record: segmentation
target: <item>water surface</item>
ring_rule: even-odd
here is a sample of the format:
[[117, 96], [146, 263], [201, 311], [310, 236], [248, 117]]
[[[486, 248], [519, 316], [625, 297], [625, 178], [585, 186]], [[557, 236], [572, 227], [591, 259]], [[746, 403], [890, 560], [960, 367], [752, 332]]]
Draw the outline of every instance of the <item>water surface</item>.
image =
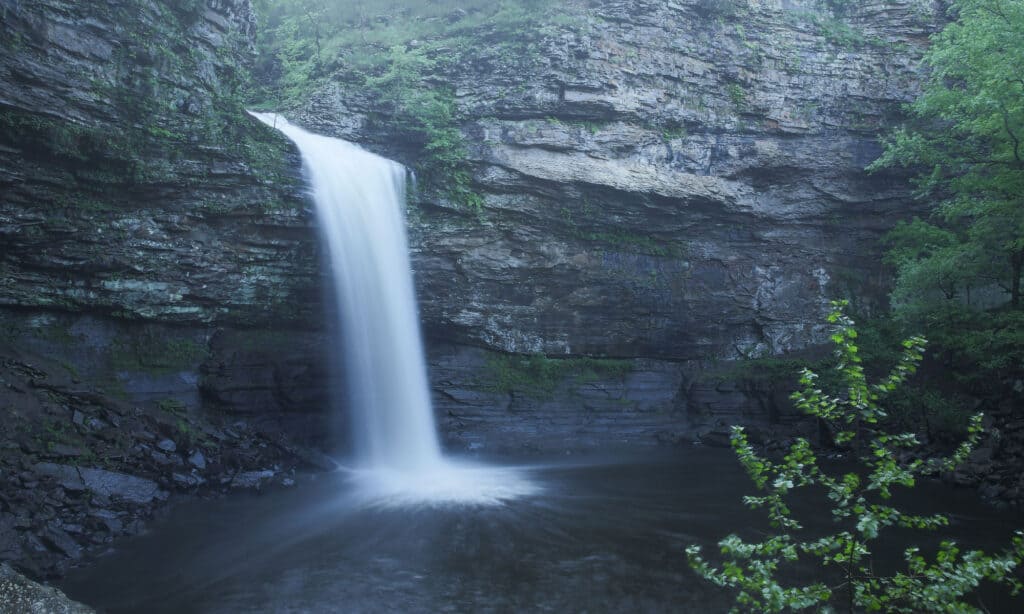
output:
[[[696, 448], [668, 457], [588, 463], [560, 462], [534, 465], [524, 470], [542, 490], [498, 505], [388, 505], [368, 503], [344, 472], [308, 479], [291, 490], [260, 495], [244, 495], [180, 506], [146, 536], [127, 541], [96, 566], [75, 572], [63, 586], [72, 596], [106, 612], [198, 612], [221, 613], [256, 612], [715, 612], [728, 610], [730, 599], [689, 572], [683, 549], [692, 542], [710, 547], [728, 532], [740, 531], [749, 536], [766, 528], [761, 514], [743, 509], [738, 498], [752, 490], [730, 451]], [[1002, 546], [1012, 533], [1015, 519], [976, 505], [973, 493], [925, 485], [912, 500], [918, 506], [952, 510], [955, 532], [964, 545]], [[991, 611], [1013, 611], [1014, 604], [989, 600]]]

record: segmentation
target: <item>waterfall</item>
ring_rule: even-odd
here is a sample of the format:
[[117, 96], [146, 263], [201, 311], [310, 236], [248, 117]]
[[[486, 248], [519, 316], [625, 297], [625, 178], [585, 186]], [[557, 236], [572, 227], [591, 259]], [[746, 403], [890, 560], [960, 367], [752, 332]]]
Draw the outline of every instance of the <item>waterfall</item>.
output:
[[403, 166], [339, 139], [313, 134], [272, 113], [251, 113], [254, 117], [284, 133], [299, 148], [327, 250], [337, 296], [339, 325], [356, 464], [354, 472], [371, 492], [401, 501], [441, 500], [494, 502], [532, 492], [536, 489], [512, 471], [458, 464], [442, 458], [431, 405], [406, 236], [404, 215], [406, 171]]
[[421, 469], [440, 463], [441, 456], [432, 414], [410, 266], [404, 218], [406, 172], [403, 166], [341, 140], [310, 133], [277, 116], [257, 113], [256, 117], [280, 130], [298, 146], [303, 158], [331, 268], [336, 293], [356, 456], [362, 466], [403, 470]]

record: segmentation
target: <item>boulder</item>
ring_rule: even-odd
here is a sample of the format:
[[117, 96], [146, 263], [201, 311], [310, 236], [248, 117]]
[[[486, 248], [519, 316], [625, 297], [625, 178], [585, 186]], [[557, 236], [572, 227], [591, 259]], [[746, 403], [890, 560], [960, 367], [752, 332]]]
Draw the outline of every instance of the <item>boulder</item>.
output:
[[34, 466], [37, 473], [56, 478], [65, 489], [76, 491], [88, 490], [112, 498], [118, 498], [136, 504], [146, 504], [167, 496], [154, 481], [122, 473], [92, 468], [81, 468], [73, 466], [50, 463], [40, 463]]
[[82, 604], [72, 601], [63, 593], [55, 588], [43, 585], [33, 581], [16, 572], [8, 565], [0, 563], [0, 614], [95, 614], [94, 610]]

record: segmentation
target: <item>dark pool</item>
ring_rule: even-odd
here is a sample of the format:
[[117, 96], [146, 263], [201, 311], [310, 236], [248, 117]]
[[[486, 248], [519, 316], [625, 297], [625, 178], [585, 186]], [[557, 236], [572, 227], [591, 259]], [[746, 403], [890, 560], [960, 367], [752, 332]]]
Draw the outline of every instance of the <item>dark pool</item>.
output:
[[[61, 587], [72, 597], [109, 613], [372, 612], [714, 612], [727, 610], [732, 600], [688, 571], [683, 550], [691, 542], [710, 547], [725, 534], [738, 530], [750, 536], [766, 528], [761, 514], [743, 509], [738, 498], [751, 489], [730, 451], [695, 448], [669, 457], [535, 464], [527, 472], [543, 491], [499, 506], [428, 506], [408, 508], [365, 507], [349, 494], [344, 474], [310, 477], [291, 490], [180, 505], [166, 520], [155, 523], [148, 535], [119, 543], [117, 550], [92, 567], [74, 572]], [[990, 547], [1006, 545], [1018, 520], [975, 504], [971, 492], [927, 486], [915, 492], [914, 505], [953, 512], [953, 532], [964, 545]], [[985, 595], [990, 611], [1024, 611], [1024, 603]]]

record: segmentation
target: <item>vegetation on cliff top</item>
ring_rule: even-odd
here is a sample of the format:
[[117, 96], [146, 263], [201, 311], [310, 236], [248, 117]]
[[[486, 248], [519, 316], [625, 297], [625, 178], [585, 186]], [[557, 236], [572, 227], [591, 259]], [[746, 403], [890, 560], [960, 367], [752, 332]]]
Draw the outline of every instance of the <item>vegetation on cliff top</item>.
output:
[[470, 53], [486, 47], [511, 62], [525, 62], [537, 54], [536, 42], [544, 32], [564, 19], [564, 10], [549, 0], [471, 0], [461, 3], [404, 1], [338, 3], [321, 0], [257, 0], [256, 5], [261, 18], [257, 74], [261, 87], [254, 96], [258, 107], [285, 109], [302, 105], [314, 93], [333, 82], [359, 90], [365, 98], [370, 130], [403, 136], [414, 151], [415, 169], [424, 190], [475, 210], [483, 203], [472, 185], [466, 142], [451, 83], [436, 76], [448, 74], [468, 60]]
[[[28, 161], [69, 168], [79, 186], [74, 202], [55, 201], [54, 206], [72, 205], [85, 212], [113, 210], [123, 199], [124, 188], [160, 182], [194, 184], [213, 162], [242, 162], [263, 178], [290, 181], [285, 140], [254, 122], [245, 121], [245, 102], [252, 79], [246, 54], [249, 43], [240, 31], [228, 31], [219, 47], [188, 46], [203, 27], [202, 16], [208, 2], [193, 0], [177, 3], [141, 2], [82, 4], [76, 18], [115, 23], [110, 34], [114, 42], [109, 63], [83, 75], [89, 84], [75, 93], [86, 103], [105, 111], [79, 116], [62, 114], [60, 109], [27, 109], [0, 103], [0, 140], [17, 145]], [[27, 6], [9, 9], [3, 31], [4, 45], [24, 56], [49, 52], [29, 37], [27, 24], [44, 17], [47, 6]]]

